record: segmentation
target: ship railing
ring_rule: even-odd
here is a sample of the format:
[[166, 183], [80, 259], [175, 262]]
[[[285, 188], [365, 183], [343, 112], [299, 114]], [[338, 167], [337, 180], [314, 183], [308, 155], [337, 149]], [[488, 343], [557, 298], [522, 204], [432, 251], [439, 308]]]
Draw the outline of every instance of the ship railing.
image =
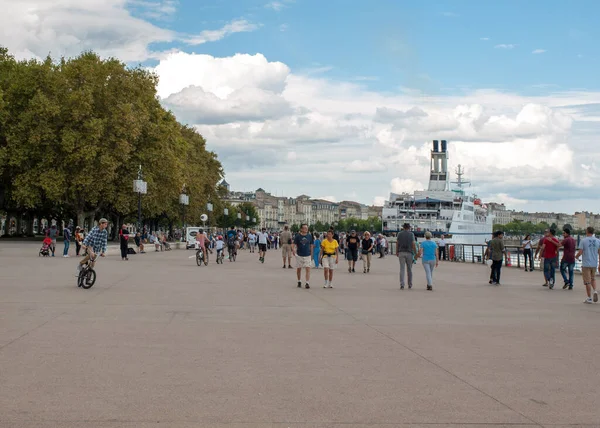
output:
[[[484, 256], [488, 245], [482, 244], [449, 244], [446, 253], [446, 259], [454, 262], [475, 263], [485, 264]], [[525, 255], [521, 246], [505, 246], [506, 251], [504, 261], [505, 266], [521, 268], [525, 268]], [[533, 258], [534, 268], [543, 270], [543, 265], [540, 260]], [[581, 272], [581, 262], [575, 261], [575, 271]], [[559, 252], [559, 265], [562, 258], [562, 249]], [[535, 249], [533, 249], [532, 257], [535, 256]], [[529, 260], [528, 265], [529, 268]]]

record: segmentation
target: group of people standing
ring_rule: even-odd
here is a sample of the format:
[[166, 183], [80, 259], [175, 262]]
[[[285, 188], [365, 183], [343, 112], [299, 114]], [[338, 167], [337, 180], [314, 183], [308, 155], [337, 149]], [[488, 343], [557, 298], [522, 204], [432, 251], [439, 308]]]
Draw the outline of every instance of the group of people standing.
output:
[[[543, 286], [551, 290], [555, 287], [557, 267], [564, 281], [563, 290], [573, 290], [574, 284], [574, 273], [576, 261], [582, 261], [582, 275], [587, 297], [584, 303], [598, 303], [598, 294], [596, 286], [596, 274], [600, 266], [600, 240], [594, 236], [594, 227], [587, 227], [586, 236], [580, 240], [578, 246], [576, 240], [572, 237], [570, 229], [564, 229], [560, 240], [556, 235], [556, 230], [551, 228], [545, 230], [544, 235], [538, 242], [534, 249], [534, 245], [530, 235], [526, 235], [522, 243], [522, 247], [526, 272], [532, 272], [534, 268], [534, 260], [538, 260], [543, 268], [544, 282]], [[493, 238], [488, 244], [486, 258], [492, 260], [489, 284], [500, 285], [500, 274], [503, 261], [506, 251], [503, 240], [504, 236], [503, 231], [498, 231], [493, 234]], [[562, 259], [560, 256], [562, 249]]]

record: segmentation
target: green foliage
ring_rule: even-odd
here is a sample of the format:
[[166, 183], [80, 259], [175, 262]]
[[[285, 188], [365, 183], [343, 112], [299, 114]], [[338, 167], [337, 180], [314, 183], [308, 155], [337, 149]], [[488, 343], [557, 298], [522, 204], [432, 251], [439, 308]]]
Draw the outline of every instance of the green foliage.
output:
[[[241, 226], [245, 228], [253, 227], [260, 223], [260, 219], [256, 207], [252, 203], [248, 202], [242, 202], [237, 208], [238, 212], [242, 214]], [[253, 221], [254, 218], [257, 221]]]
[[537, 234], [541, 233], [546, 229], [551, 228], [547, 223], [543, 222], [536, 224], [529, 222], [523, 222], [519, 220], [515, 220], [505, 225], [496, 224], [492, 227], [494, 231], [500, 230], [504, 231], [506, 235], [513, 236], [517, 236], [521, 237], [530, 234]]
[[382, 230], [382, 225], [381, 220], [377, 217], [371, 217], [365, 220], [354, 218], [349, 218], [341, 220], [334, 226], [336, 230], [343, 231], [357, 230], [359, 232], [369, 231], [372, 232], [378, 232]]
[[45, 61], [15, 61], [6, 49], [0, 48], [0, 191], [5, 197], [0, 199], [0, 209], [28, 210], [50, 216], [96, 214], [136, 217], [137, 199], [132, 190], [132, 181], [137, 178], [138, 165], [142, 165], [145, 180], [148, 184], [148, 194], [143, 197], [143, 217], [148, 218], [179, 218], [180, 212], [178, 197], [184, 186], [189, 195], [188, 222], [198, 223], [208, 201], [215, 201], [215, 210], [221, 208], [217, 186], [223, 174], [222, 167], [215, 154], [206, 150], [206, 141], [193, 129], [179, 124], [174, 116], [160, 105], [156, 92], [157, 77], [141, 67], [130, 69], [116, 59], [103, 60], [94, 53], [86, 52], [75, 58], [55, 61], [48, 57]]

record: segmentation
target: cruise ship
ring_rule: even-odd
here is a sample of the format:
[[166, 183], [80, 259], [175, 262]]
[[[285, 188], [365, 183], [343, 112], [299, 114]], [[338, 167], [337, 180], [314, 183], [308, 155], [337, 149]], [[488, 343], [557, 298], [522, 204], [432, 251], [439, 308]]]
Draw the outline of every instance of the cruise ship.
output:
[[451, 183], [448, 171], [448, 145], [446, 140], [434, 140], [431, 155], [431, 169], [428, 190], [416, 191], [412, 194], [407, 193], [399, 194], [391, 193], [389, 201], [385, 202], [382, 212], [383, 224], [383, 230], [387, 233], [398, 232], [404, 223], [409, 223], [417, 237], [422, 237], [427, 230], [436, 235], [446, 234], [449, 242], [456, 244], [483, 244], [491, 237], [494, 217], [488, 212], [487, 208], [475, 194], [468, 192], [466, 188], [471, 184], [463, 178], [464, 171], [460, 164], [456, 170], [457, 180]]

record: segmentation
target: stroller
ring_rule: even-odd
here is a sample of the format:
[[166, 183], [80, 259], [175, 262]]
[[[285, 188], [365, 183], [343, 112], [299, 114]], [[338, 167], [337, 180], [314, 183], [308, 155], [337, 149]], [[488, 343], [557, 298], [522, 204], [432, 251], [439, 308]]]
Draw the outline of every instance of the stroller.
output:
[[39, 251], [39, 256], [48, 257], [50, 256], [50, 245], [52, 244], [52, 240], [48, 237], [44, 239], [43, 244], [40, 250]]

